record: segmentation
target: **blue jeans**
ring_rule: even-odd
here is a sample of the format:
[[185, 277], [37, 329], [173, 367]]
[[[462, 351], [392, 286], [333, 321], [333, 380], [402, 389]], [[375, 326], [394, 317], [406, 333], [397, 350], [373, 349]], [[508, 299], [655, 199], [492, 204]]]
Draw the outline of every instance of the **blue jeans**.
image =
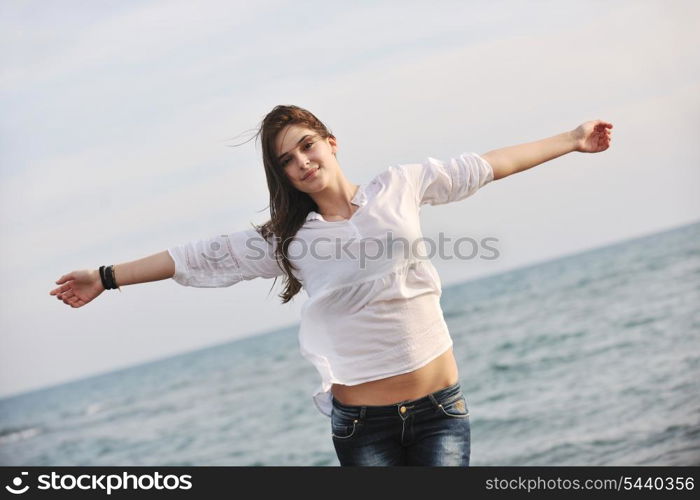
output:
[[421, 398], [384, 406], [356, 406], [344, 405], [334, 398], [331, 417], [332, 439], [341, 466], [388, 466], [405, 465], [428, 466], [468, 466], [470, 457], [470, 430], [469, 411], [459, 382]]

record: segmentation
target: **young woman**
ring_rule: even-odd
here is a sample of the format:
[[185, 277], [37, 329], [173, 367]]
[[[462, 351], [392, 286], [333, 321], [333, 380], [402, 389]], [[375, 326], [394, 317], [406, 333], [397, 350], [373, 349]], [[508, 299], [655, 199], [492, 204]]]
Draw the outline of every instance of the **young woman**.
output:
[[463, 200], [491, 181], [511, 175], [573, 151], [596, 153], [610, 146], [612, 124], [600, 120], [588, 121], [572, 130], [539, 141], [499, 149], [483, 154], [465, 153], [444, 163], [429, 157], [425, 162], [390, 167], [365, 184], [357, 185], [348, 180], [337, 161], [338, 140], [311, 112], [295, 106], [276, 106], [264, 119], [259, 130], [270, 197], [270, 220], [262, 226], [175, 246], [146, 258], [93, 270], [76, 270], [62, 276], [50, 293], [74, 309], [88, 304], [106, 289], [170, 278], [185, 286], [222, 287], [258, 277], [284, 279], [283, 304], [304, 288], [309, 298], [303, 307], [299, 335], [300, 351], [318, 370], [322, 381], [312, 398], [320, 412], [331, 418], [331, 434], [340, 465], [468, 465], [470, 456], [470, 424], [467, 404], [459, 383], [458, 369], [452, 350], [452, 341], [440, 308], [441, 280], [426, 255], [419, 222], [419, 208], [425, 204], [436, 205]]

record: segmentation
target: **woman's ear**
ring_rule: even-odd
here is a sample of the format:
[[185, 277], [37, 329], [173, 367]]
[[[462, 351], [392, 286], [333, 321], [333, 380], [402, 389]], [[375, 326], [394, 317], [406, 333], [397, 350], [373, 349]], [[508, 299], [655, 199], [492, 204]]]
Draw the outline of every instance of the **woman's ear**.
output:
[[328, 138], [328, 141], [332, 148], [332, 153], [334, 154], [336, 153], [338, 148], [337, 143], [337, 141], [334, 135], [330, 134]]

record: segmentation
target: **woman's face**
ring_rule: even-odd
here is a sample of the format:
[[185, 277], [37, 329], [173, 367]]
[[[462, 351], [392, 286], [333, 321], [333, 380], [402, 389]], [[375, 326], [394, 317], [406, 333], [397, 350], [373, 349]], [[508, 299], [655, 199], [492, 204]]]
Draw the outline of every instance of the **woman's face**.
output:
[[281, 130], [275, 139], [275, 147], [279, 162], [293, 186], [302, 192], [311, 193], [317, 192], [326, 188], [339, 171], [340, 167], [335, 156], [337, 145], [335, 138], [329, 137], [324, 139], [314, 130], [302, 125], [294, 124], [288, 126]]

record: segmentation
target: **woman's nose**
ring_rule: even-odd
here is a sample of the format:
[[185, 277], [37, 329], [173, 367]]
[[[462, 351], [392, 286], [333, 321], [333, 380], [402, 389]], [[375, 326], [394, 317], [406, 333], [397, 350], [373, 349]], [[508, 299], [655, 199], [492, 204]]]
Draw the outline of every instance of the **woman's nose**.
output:
[[310, 161], [309, 160], [306, 156], [301, 153], [300, 153], [297, 159], [297, 163], [300, 168], [309, 165]]

